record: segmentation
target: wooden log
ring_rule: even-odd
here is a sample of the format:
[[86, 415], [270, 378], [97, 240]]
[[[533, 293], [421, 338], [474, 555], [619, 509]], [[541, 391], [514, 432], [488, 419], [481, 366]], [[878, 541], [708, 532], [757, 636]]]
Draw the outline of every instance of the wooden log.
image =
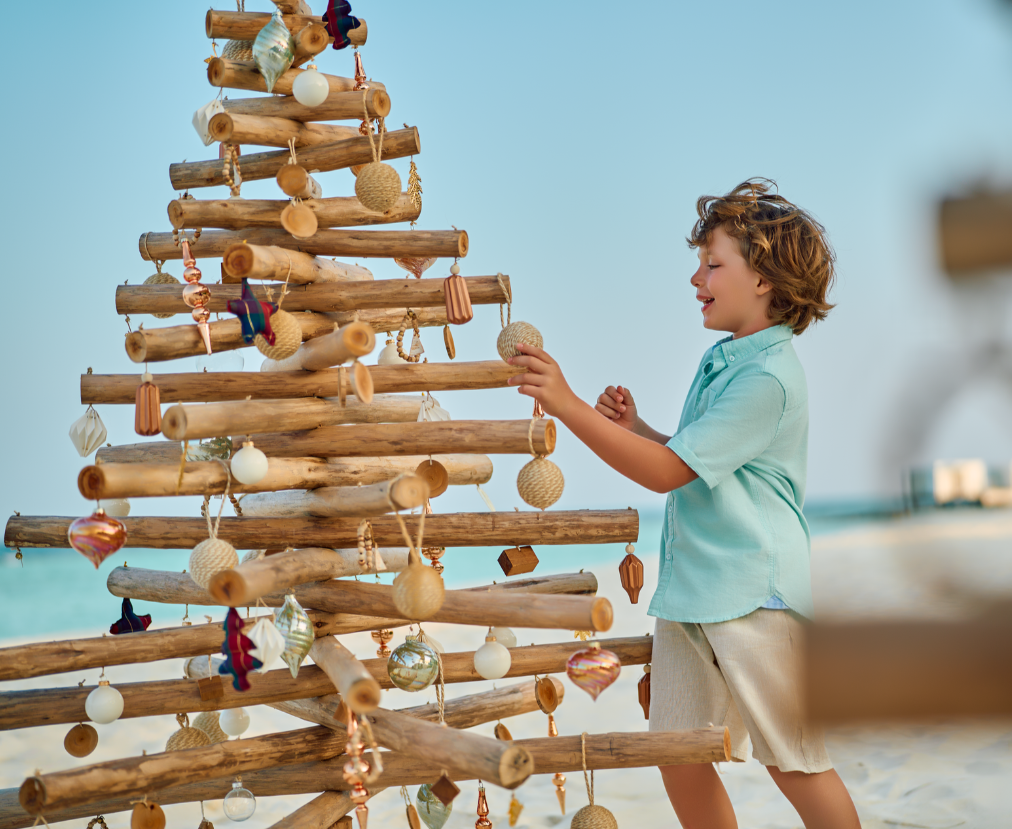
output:
[[317, 257], [297, 251], [279, 247], [254, 245], [240, 242], [230, 246], [223, 252], [222, 273], [222, 283], [240, 283], [243, 278], [288, 281], [290, 291], [294, 285], [314, 283], [329, 283], [356, 280], [372, 280], [374, 275], [367, 268]]
[[295, 34], [293, 38], [295, 44], [293, 66], [298, 66], [311, 60], [326, 49], [332, 40], [325, 26], [321, 24], [314, 23], [305, 27]]
[[345, 824], [340, 823], [350, 811], [354, 810], [356, 806], [347, 792], [326, 791], [272, 825], [268, 829], [351, 829], [351, 823]]
[[[626, 543], [637, 541], [639, 526], [638, 512], [630, 508], [623, 510], [537, 511], [514, 512], [434, 514], [426, 517], [424, 542], [427, 546], [466, 547], [512, 545], [552, 545]], [[220, 521], [219, 536], [239, 549], [253, 549], [295, 547], [350, 547], [357, 543], [357, 520], [344, 518], [320, 519], [225, 518]], [[128, 533], [125, 547], [129, 549], [190, 549], [207, 537], [206, 522], [201, 518], [151, 516], [122, 518]], [[67, 530], [74, 517], [12, 516], [7, 522], [4, 539], [7, 547], [33, 548], [37, 547], [68, 548]], [[404, 541], [395, 518], [383, 516], [372, 521], [375, 542], [381, 546], [396, 546]]]
[[[306, 147], [298, 152], [299, 163], [307, 169], [316, 172], [324, 172], [369, 163], [374, 160], [371, 146], [366, 135]], [[204, 161], [172, 163], [168, 168], [173, 189], [178, 191], [227, 184], [222, 161], [218, 158]], [[289, 150], [244, 154], [239, 158], [243, 182], [275, 177], [281, 167], [288, 164], [291, 156]], [[384, 137], [383, 156], [387, 161], [420, 153], [421, 147], [417, 129], [412, 127], [386, 133]], [[265, 115], [268, 113], [244, 113], [232, 108], [229, 114], [246, 114]], [[204, 255], [196, 244], [192, 253], [198, 258]], [[361, 112], [361, 94], [349, 93], [356, 97]], [[155, 258], [163, 258], [160, 254], [154, 253]], [[264, 101], [281, 100], [265, 98]]]
[[[208, 132], [215, 141], [245, 146], [254, 145], [277, 147], [287, 147], [289, 141], [295, 140], [296, 149], [353, 138], [359, 136], [358, 127], [333, 124], [305, 123], [279, 117], [245, 115], [222, 112], [212, 117], [208, 125]], [[254, 73], [254, 77], [264, 80], [259, 73]], [[302, 70], [288, 70], [294, 72]]]
[[[539, 596], [508, 587], [502, 591], [460, 590], [446, 591], [443, 605], [430, 621], [471, 625], [607, 631], [613, 622], [613, 609], [607, 599], [592, 596], [562, 595]], [[299, 585], [295, 594], [304, 606], [331, 613], [347, 613], [385, 618], [396, 618], [401, 615], [393, 602], [393, 586], [345, 580], [331, 580], [324, 582]], [[197, 586], [187, 575], [125, 567], [112, 569], [107, 581], [109, 592], [116, 596], [163, 603], [221, 604], [221, 600], [212, 593], [208, 602], [207, 592]], [[259, 597], [266, 606], [280, 606], [285, 598], [283, 590]], [[239, 597], [228, 595], [228, 581], [224, 579], [217, 583], [228, 604], [239, 604]]]
[[[304, 397], [338, 398], [342, 390], [339, 385], [340, 375], [335, 369], [312, 373], [300, 372], [261, 374], [249, 372], [181, 373], [157, 374], [156, 379], [162, 403], [189, 402], [215, 402], [251, 399], [282, 399]], [[499, 360], [473, 362], [378, 366], [369, 367], [375, 393], [494, 389], [507, 387], [509, 377], [524, 373], [525, 369], [511, 366]], [[117, 375], [83, 374], [81, 378], [81, 401], [83, 405], [135, 404], [136, 388], [142, 383], [140, 374]], [[345, 378], [344, 394], [354, 394]]]
[[[171, 440], [195, 440], [200, 438], [233, 435], [259, 434], [275, 428], [279, 422], [298, 430], [314, 429], [322, 426], [346, 423], [378, 423], [417, 422], [422, 398], [408, 395], [378, 395], [371, 404], [363, 404], [355, 398], [349, 398], [342, 407], [337, 401], [310, 398], [276, 401], [238, 401], [198, 405], [174, 405], [167, 409], [162, 415], [162, 434]], [[324, 337], [310, 342], [318, 342], [328, 338]]]
[[[720, 727], [708, 727], [676, 732], [644, 732], [593, 734], [586, 737], [586, 768], [590, 770], [724, 762], [730, 759], [730, 743], [728, 729]], [[344, 756], [325, 761], [305, 763], [244, 774], [243, 782], [260, 796], [287, 795], [347, 788], [343, 780]], [[583, 766], [580, 735], [514, 740], [513, 745], [524, 748], [531, 754], [536, 768], [564, 772], [579, 772]], [[382, 756], [384, 771], [377, 785], [386, 787], [432, 783], [435, 776], [430, 762], [396, 752], [385, 752]], [[134, 796], [108, 797], [96, 791], [87, 807], [45, 811], [49, 822], [132, 809]], [[211, 781], [183, 786], [170, 786], [160, 790], [157, 799], [161, 805], [218, 798], [225, 787]], [[0, 815], [6, 819], [2, 829], [20, 829], [31, 826], [33, 818], [16, 813], [11, 794], [4, 793]], [[454, 780], [461, 782], [467, 779], [467, 772], [449, 769]], [[228, 745], [240, 745], [249, 741], [243, 740]]]
[[159, 790], [169, 786], [180, 785], [214, 777], [223, 777], [273, 766], [328, 759], [343, 753], [344, 740], [329, 729], [314, 727], [199, 747], [95, 764], [67, 771], [29, 777], [22, 785], [19, 796], [22, 807], [32, 814], [54, 811], [93, 801], [98, 798]]
[[[186, 463], [182, 480], [179, 484], [179, 457], [177, 449], [176, 460], [163, 463], [103, 463], [83, 468], [78, 478], [79, 491], [88, 500], [180, 495], [223, 494], [226, 484], [227, 473], [217, 461]], [[231, 482], [230, 491], [234, 494], [324, 487], [365, 485], [390, 480], [401, 474], [413, 472], [428, 457], [407, 456], [398, 458], [356, 459], [278, 458], [271, 461], [267, 476], [256, 484], [247, 485]], [[480, 455], [435, 455], [435, 459], [448, 470], [450, 486], [486, 483], [491, 479], [493, 469], [490, 458]]]
[[284, 14], [294, 14], [310, 16], [312, 15], [311, 7], [303, 0], [272, 0], [277, 9]]
[[[180, 199], [169, 202], [168, 213], [170, 221], [175, 228], [220, 228], [238, 230], [249, 228], [282, 228], [281, 213], [291, 203], [286, 200], [261, 200], [231, 199], [213, 200]], [[301, 179], [301, 188], [289, 183], [293, 174], [289, 173], [286, 182], [294, 197], [306, 199], [305, 206], [315, 213], [320, 228], [351, 227], [414, 221], [420, 214], [420, 208], [413, 205], [407, 194], [403, 194], [391, 209], [384, 213], [375, 212], [363, 206], [356, 197], [338, 197], [323, 199], [319, 184], [306, 173]], [[303, 169], [298, 165], [289, 165], [282, 170]]]
[[[289, 285], [284, 302], [284, 310], [326, 312], [429, 308], [445, 309], [443, 279], [398, 279], [355, 282], [346, 281], [321, 284]], [[191, 309], [184, 303], [179, 285], [119, 285], [116, 290], [117, 313], [134, 315], [142, 313], [189, 314]], [[464, 277], [473, 305], [499, 304], [507, 300], [496, 276], [491, 276]], [[212, 313], [225, 313], [228, 301], [240, 299], [241, 293], [240, 285], [209, 285], [210, 300], [207, 306]], [[269, 301], [267, 290], [271, 288], [275, 301], [281, 294], [281, 285], [251, 285], [254, 294], [263, 301]], [[509, 287], [508, 277], [503, 277], [503, 284]]]
[[[302, 344], [295, 354], [282, 360], [266, 359], [261, 366], [261, 371], [294, 370], [316, 371], [351, 362], [372, 352], [375, 347], [375, 334], [371, 326], [363, 322], [353, 322], [330, 334], [314, 339]], [[364, 366], [356, 366], [362, 373], [361, 379], [364, 383], [372, 378]], [[371, 401], [372, 395], [363, 391], [363, 395], [367, 401]]]
[[[224, 99], [222, 103], [226, 112], [261, 116], [280, 117], [302, 122], [313, 121], [362, 120], [367, 108], [370, 119], [386, 117], [390, 112], [390, 98], [386, 90], [370, 88], [366, 91], [331, 93], [320, 105], [306, 106], [290, 96], [264, 97], [241, 99]], [[384, 151], [386, 142], [384, 137]]]
[[304, 492], [265, 493], [249, 495], [242, 499], [243, 515], [252, 517], [287, 516], [291, 517], [302, 516], [334, 517], [341, 516], [364, 518], [386, 514], [398, 509], [409, 509], [423, 505], [429, 494], [429, 485], [421, 478], [410, 474], [392, 481], [364, 486], [338, 487], [326, 487]]
[[379, 684], [353, 654], [332, 636], [317, 638], [310, 651], [310, 655], [314, 661], [332, 681], [343, 701], [350, 710], [361, 715], [378, 709], [381, 695]]
[[[276, 181], [280, 189], [287, 195], [293, 198], [306, 199], [320, 199], [322, 195], [322, 188], [304, 167], [296, 163], [290, 163], [280, 168], [276, 176]], [[359, 203], [359, 209], [366, 209]], [[369, 222], [362, 222], [362, 224], [369, 224]]]
[[[126, 353], [134, 363], [157, 362], [205, 354], [205, 345], [196, 324], [183, 325], [153, 329], [144, 329], [132, 332], [126, 336]], [[247, 343], [242, 339], [240, 318], [208, 322], [213, 353], [250, 347], [253, 343]], [[334, 321], [323, 315], [310, 312], [292, 312], [301, 329], [303, 341], [330, 333], [336, 328]]]
[[[337, 690], [329, 678], [316, 665], [303, 665], [296, 680], [286, 668], [249, 676], [251, 689], [240, 693], [226, 682], [222, 698], [203, 700], [193, 680], [208, 676], [208, 660], [204, 654], [188, 657], [183, 673], [191, 678], [116, 684], [124, 699], [123, 719], [187, 712], [191, 713], [297, 700], [303, 701], [334, 694]], [[93, 688], [74, 685], [69, 687], [0, 692], [0, 730], [87, 721], [85, 702]], [[533, 681], [449, 701], [446, 705], [447, 721], [454, 727], [465, 728], [497, 718], [522, 714], [534, 710]], [[569, 641], [547, 645], [533, 645], [511, 649], [511, 667], [506, 679], [565, 672], [567, 661], [579, 644]], [[20, 678], [39, 668], [32, 655], [59, 657], [44, 643], [0, 650], [0, 655], [10, 656], [15, 662], [3, 664], [3, 679]], [[603, 647], [617, 654], [623, 666], [643, 665], [651, 661], [652, 636], [599, 640]], [[442, 656], [444, 682], [449, 685], [481, 680], [473, 667], [473, 652], [448, 653]], [[382, 689], [394, 688], [388, 676], [386, 657], [361, 661]], [[406, 709], [407, 713], [422, 719], [437, 720], [438, 706], [432, 704]], [[328, 723], [302, 709], [295, 715], [323, 725]], [[77, 642], [101, 642], [110, 647], [114, 641], [133, 642], [132, 638], [116, 641], [108, 637]], [[224, 635], [217, 624], [216, 641], [219, 648]], [[51, 663], [44, 666], [47, 673], [61, 673]], [[562, 696], [562, 682], [555, 681], [558, 694]], [[211, 659], [213, 672], [221, 657]]]
[[[391, 230], [375, 231], [322, 229], [308, 239], [296, 240], [283, 230], [258, 228], [245, 232], [220, 230], [204, 232], [191, 246], [194, 256], [199, 259], [222, 256], [231, 245], [241, 242], [292, 248], [319, 256], [343, 256], [367, 258], [436, 257], [463, 257], [467, 255], [468, 239], [465, 231], [423, 231], [419, 230], [399, 231]], [[173, 243], [171, 233], [146, 233], [140, 237], [138, 245], [143, 258], [181, 259], [181, 252]]]
[[[208, 11], [205, 21], [205, 31], [209, 39], [255, 40], [258, 33], [269, 22], [271, 13], [260, 13], [217, 11], [212, 9]], [[322, 24], [322, 17], [293, 14], [283, 15], [285, 24], [293, 34], [314, 23]], [[359, 17], [360, 25], [347, 33], [352, 46], [365, 45], [367, 34], [366, 21]]]
[[808, 716], [822, 723], [921, 721], [943, 717], [1008, 716], [1012, 711], [1012, 615], [1007, 607], [1005, 612], [965, 621], [892, 621], [814, 625], [805, 632], [804, 688]]
[[[260, 92], [267, 92], [266, 83], [261, 73], [256, 69], [254, 62], [245, 62], [233, 61], [222, 58], [212, 58], [208, 64], [207, 75], [209, 84], [215, 87], [238, 89]], [[274, 94], [292, 95], [294, 81], [303, 70], [289, 69], [278, 78], [273, 87]], [[322, 73], [320, 74], [328, 81], [329, 93], [338, 93], [354, 91], [356, 80]], [[386, 90], [385, 85], [377, 81], [369, 80], [370, 87]], [[338, 127], [343, 130], [352, 130], [357, 134], [357, 127]], [[260, 143], [255, 142], [233, 142], [235, 143]], [[287, 143], [278, 146], [286, 146]]]
[[[219, 603], [230, 606], [246, 606], [254, 603], [258, 597], [299, 585], [343, 576], [363, 574], [369, 570], [358, 566], [358, 549], [335, 551], [323, 547], [287, 551], [242, 563], [236, 567], [216, 574], [207, 590]], [[407, 549], [381, 548], [379, 552], [384, 565], [380, 571], [401, 571], [407, 566]], [[386, 554], [391, 554], [391, 562], [386, 561]]]

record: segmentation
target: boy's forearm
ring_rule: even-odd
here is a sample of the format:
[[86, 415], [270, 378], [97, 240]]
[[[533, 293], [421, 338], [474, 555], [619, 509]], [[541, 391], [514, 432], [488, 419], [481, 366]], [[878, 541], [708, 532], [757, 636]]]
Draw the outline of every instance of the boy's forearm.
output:
[[668, 439], [644, 424], [649, 433], [663, 440], [629, 431], [611, 422], [587, 404], [574, 397], [569, 406], [557, 416], [574, 434], [611, 467], [633, 481], [657, 493], [666, 493], [694, 480], [697, 476], [673, 451], [663, 444]]
[[649, 426], [641, 417], [637, 417], [633, 431], [638, 435], [660, 444], [665, 444], [671, 439], [671, 435], [665, 435]]

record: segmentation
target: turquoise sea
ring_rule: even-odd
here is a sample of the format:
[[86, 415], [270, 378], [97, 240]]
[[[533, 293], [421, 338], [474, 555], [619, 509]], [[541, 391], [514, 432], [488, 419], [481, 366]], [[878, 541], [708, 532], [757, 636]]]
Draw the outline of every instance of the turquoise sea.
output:
[[[70, 549], [25, 549], [20, 563], [12, 550], [5, 550], [0, 561], [0, 640], [15, 637], [39, 638], [68, 631], [98, 636], [120, 617], [120, 600], [107, 592], [104, 583], [111, 569], [126, 562], [131, 567], [181, 572], [187, 566], [189, 551], [176, 550], [128, 549], [106, 560], [97, 571], [81, 555]], [[560, 573], [589, 569], [601, 574], [621, 562], [625, 544], [596, 545], [541, 546], [536, 549], [541, 562], [537, 572]], [[443, 557], [447, 587], [460, 588], [504, 580], [497, 562], [501, 547], [453, 548]], [[889, 519], [895, 512], [895, 505], [882, 502], [813, 504], [805, 509], [814, 535], [864, 523]], [[662, 512], [640, 510], [641, 525], [637, 551], [645, 560], [658, 552]], [[137, 614], [152, 614], [154, 628], [178, 626], [183, 615], [177, 606], [135, 601], [134, 609]], [[223, 618], [224, 608], [189, 606], [190, 618], [199, 621], [206, 613], [216, 620]], [[393, 580], [393, 574], [383, 574], [379, 579], [386, 584]]]

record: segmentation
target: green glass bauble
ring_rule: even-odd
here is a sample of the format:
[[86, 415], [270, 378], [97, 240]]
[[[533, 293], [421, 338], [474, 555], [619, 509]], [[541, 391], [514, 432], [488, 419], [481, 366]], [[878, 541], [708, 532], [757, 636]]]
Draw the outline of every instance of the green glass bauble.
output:
[[441, 829], [449, 818], [452, 811], [452, 803], [446, 805], [432, 792], [429, 784], [425, 784], [419, 787], [416, 799], [416, 806], [419, 816], [429, 829]]
[[437, 652], [430, 646], [417, 640], [407, 640], [392, 651], [387, 663], [389, 677], [395, 686], [406, 691], [420, 691], [430, 686], [437, 678], [439, 667]]

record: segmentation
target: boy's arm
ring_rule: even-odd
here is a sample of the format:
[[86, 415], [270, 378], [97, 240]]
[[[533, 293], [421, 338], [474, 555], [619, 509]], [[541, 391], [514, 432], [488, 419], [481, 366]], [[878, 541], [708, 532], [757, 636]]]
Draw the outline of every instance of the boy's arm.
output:
[[634, 433], [658, 443], [665, 444], [671, 439], [671, 435], [665, 435], [652, 428], [639, 416], [636, 404], [630, 391], [622, 386], [609, 386], [599, 397], [595, 410], [609, 419], [617, 425]]
[[577, 397], [568, 386], [558, 364], [543, 350], [524, 345], [517, 345], [522, 356], [510, 358], [509, 364], [527, 367], [527, 373], [510, 378], [508, 384], [519, 386], [519, 392], [539, 400], [546, 412], [562, 421], [574, 434], [611, 467], [635, 482], [658, 493], [667, 493], [696, 479], [698, 475], [667, 446], [623, 428], [612, 422]]

